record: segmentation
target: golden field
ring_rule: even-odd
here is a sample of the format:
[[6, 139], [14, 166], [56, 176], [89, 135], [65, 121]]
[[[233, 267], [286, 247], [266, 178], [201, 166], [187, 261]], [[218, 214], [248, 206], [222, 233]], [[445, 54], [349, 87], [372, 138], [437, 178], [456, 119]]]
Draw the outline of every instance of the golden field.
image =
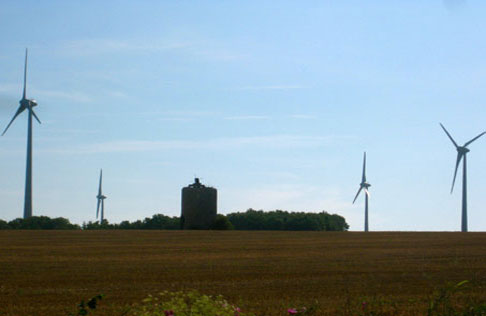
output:
[[286, 232], [210, 231], [15, 231], [0, 231], [0, 316], [41, 315], [65, 315], [74, 311], [78, 303], [97, 294], [106, 295], [94, 315], [122, 315], [130, 305], [139, 302], [149, 294], [156, 294], [164, 290], [196, 290], [206, 294], [221, 294], [230, 302], [259, 315], [286, 315], [287, 307], [316, 305], [321, 315], [345, 314], [347, 308], [358, 308], [363, 300], [374, 304], [383, 301], [388, 305], [395, 305], [402, 315], [416, 315], [422, 313], [434, 289], [467, 279], [471, 281], [461, 295], [468, 297], [486, 297], [486, 233], [350, 232]]

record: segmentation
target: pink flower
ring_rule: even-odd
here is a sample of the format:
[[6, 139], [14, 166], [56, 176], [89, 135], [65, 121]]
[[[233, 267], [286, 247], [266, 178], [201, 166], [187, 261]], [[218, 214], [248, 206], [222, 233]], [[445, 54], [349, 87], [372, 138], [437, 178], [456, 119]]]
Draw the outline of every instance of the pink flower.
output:
[[298, 313], [297, 309], [293, 308], [289, 308], [287, 311], [289, 315], [294, 315]]
[[362, 309], [366, 309], [368, 303], [365, 301], [363, 301], [362, 304]]
[[171, 310], [165, 310], [164, 312], [165, 316], [174, 316], [174, 312]]
[[241, 311], [242, 310], [238, 307], [235, 307], [234, 311], [234, 315], [237, 316], [239, 316], [239, 314]]

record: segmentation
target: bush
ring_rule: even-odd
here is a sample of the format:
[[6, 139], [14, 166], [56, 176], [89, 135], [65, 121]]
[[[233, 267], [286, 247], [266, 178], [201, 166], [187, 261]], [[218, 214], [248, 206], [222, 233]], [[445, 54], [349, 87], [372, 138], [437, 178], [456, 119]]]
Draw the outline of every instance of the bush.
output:
[[218, 214], [213, 222], [210, 227], [211, 230], [233, 230], [234, 228], [232, 224], [228, 219], [227, 217], [221, 214]]
[[238, 307], [230, 304], [220, 296], [215, 297], [201, 294], [195, 291], [191, 291], [186, 293], [182, 292], [172, 292], [164, 291], [156, 297], [150, 296], [143, 301], [142, 305], [137, 307], [132, 310], [131, 315], [138, 316], [224, 316], [251, 316], [252, 314], [243, 313]]

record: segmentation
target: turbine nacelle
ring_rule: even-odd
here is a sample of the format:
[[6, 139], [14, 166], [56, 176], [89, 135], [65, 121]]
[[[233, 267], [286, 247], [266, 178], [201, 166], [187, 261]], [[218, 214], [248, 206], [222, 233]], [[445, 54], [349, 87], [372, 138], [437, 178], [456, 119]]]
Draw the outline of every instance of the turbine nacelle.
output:
[[458, 146], [456, 142], [444, 126], [440, 123], [439, 123], [442, 128], [455, 147], [457, 151], [456, 163], [455, 166], [453, 179], [451, 189], [451, 194], [452, 194], [459, 166], [462, 161], [463, 165], [463, 170], [462, 193], [462, 204], [461, 227], [461, 232], [468, 232], [467, 223], [467, 172], [466, 155], [470, 150], [466, 147], [482, 136], [486, 133], [486, 131], [481, 133], [472, 139], [467, 142], [462, 146]]
[[41, 123], [39, 119], [32, 108], [38, 104], [35, 100], [26, 98], [27, 84], [27, 62], [28, 52], [26, 48], [25, 54], [24, 77], [22, 98], [19, 102], [20, 105], [12, 118], [4, 130], [2, 134], [3, 136], [10, 126], [17, 117], [23, 112], [27, 109], [29, 117], [28, 116], [27, 139], [27, 152], [26, 175], [25, 193], [24, 202], [24, 218], [32, 217], [32, 116], [40, 123]]
[[359, 185], [363, 188], [367, 189], [372, 186], [370, 185], [372, 184], [370, 184], [366, 182], [362, 183]]
[[456, 142], [444, 126], [440, 123], [439, 123], [442, 128], [455, 147], [457, 151], [456, 165], [455, 166], [454, 175], [451, 188], [451, 194], [453, 191], [455, 182], [459, 165], [463, 159], [463, 157], [465, 161], [466, 154], [471, 151], [466, 147], [476, 140], [485, 134], [486, 134], [486, 132], [483, 132], [477, 136], [467, 142], [462, 146], [458, 146]]
[[31, 99], [23, 99], [19, 101], [19, 104], [24, 107], [33, 107], [38, 105], [36, 101], [37, 100]]
[[369, 196], [368, 188], [372, 185], [368, 183], [366, 179], [366, 153], [364, 153], [363, 159], [363, 163], [362, 180], [358, 191], [353, 201], [353, 205], [354, 204], [360, 193], [364, 188], [364, 190], [366, 195]]
[[97, 199], [97, 204], [96, 217], [97, 219], [99, 215], [100, 217], [100, 222], [101, 224], [104, 220], [104, 201], [107, 197], [106, 196], [102, 194], [102, 170], [100, 170], [100, 174], [99, 183], [98, 193], [96, 197]]
[[366, 151], [363, 156], [363, 164], [362, 177], [359, 189], [353, 201], [353, 205], [354, 204], [362, 190], [363, 192], [364, 190], [365, 198], [365, 220], [364, 231], [367, 232], [369, 231], [368, 222], [368, 199], [370, 194], [369, 193], [368, 188], [372, 185], [368, 183], [366, 177]]

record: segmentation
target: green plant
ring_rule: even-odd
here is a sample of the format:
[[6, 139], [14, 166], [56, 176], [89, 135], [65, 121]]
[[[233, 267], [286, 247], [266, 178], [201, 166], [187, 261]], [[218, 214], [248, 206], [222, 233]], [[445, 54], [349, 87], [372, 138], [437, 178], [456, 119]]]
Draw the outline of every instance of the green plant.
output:
[[470, 297], [467, 302], [462, 302], [456, 297], [458, 293], [464, 290], [469, 284], [468, 279], [455, 284], [449, 285], [441, 288], [435, 292], [429, 304], [427, 312], [427, 316], [482, 316], [486, 315], [486, 303], [472, 300]]
[[89, 314], [89, 310], [90, 311], [97, 309], [98, 303], [101, 299], [102, 301], [103, 295], [97, 295], [89, 299], [86, 303], [83, 299], [80, 303], [77, 307], [78, 307], [77, 313], [76, 314], [72, 313], [67, 314], [70, 316], [84, 316]]
[[196, 291], [182, 292], [173, 292], [165, 291], [156, 296], [150, 296], [142, 301], [141, 305], [134, 308], [131, 313], [132, 315], [141, 316], [222, 316], [250, 316], [250, 314], [242, 312], [240, 308], [230, 304], [220, 296], [210, 296], [201, 294]]

